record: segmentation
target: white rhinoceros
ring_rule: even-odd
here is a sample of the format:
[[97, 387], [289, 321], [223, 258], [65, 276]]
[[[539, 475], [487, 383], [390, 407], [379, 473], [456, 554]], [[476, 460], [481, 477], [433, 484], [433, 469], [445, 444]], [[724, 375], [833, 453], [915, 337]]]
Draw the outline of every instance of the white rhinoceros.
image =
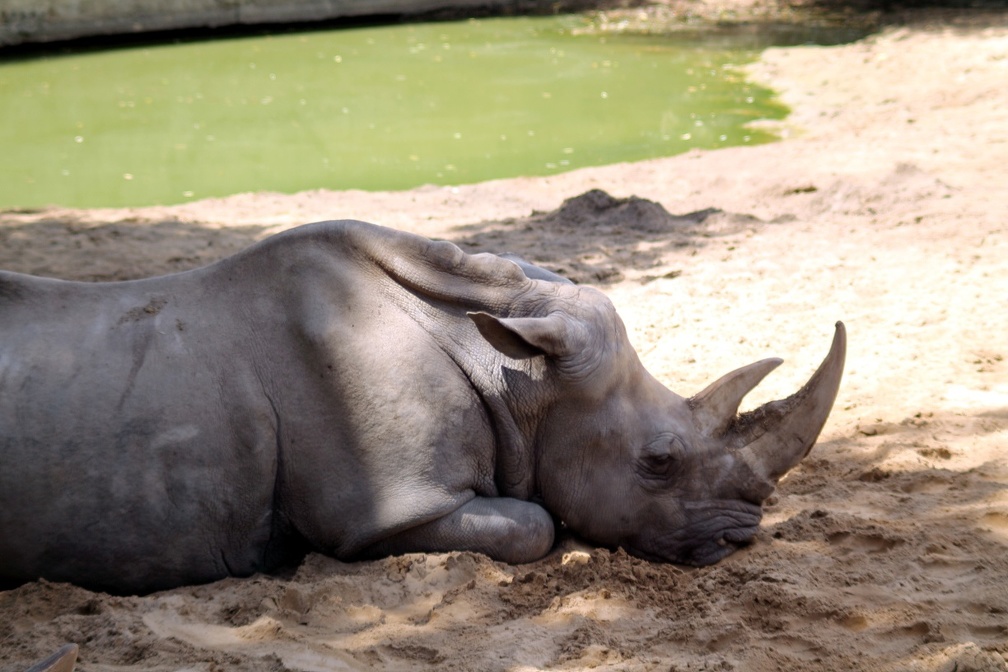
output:
[[767, 359], [730, 373], [690, 399], [669, 391], [644, 370], [609, 299], [594, 289], [577, 286], [531, 264], [487, 254], [468, 255], [453, 245], [358, 222], [317, 223], [282, 233], [208, 267], [163, 277], [114, 283], [79, 283], [0, 272], [0, 580], [10, 584], [39, 577], [117, 592], [141, 592], [267, 570], [309, 547], [345, 560], [411, 551], [472, 550], [515, 564], [534, 560], [549, 552], [558, 520], [588, 540], [659, 560], [700, 565], [716, 562], [752, 539], [761, 517], [761, 505], [780, 477], [806, 455], [827, 419], [840, 383], [845, 353], [845, 331], [839, 322], [831, 351], [811, 380], [795, 395], [738, 416], [739, 402], [780, 360]]

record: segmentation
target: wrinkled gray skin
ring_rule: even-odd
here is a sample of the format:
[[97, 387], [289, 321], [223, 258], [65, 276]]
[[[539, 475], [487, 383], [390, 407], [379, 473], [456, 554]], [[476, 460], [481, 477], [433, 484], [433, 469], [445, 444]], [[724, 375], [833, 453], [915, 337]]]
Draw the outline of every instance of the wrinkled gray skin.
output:
[[825, 422], [840, 383], [845, 345], [841, 324], [827, 359], [806, 386], [792, 397], [737, 417], [738, 403], [780, 360], [765, 360], [730, 374], [690, 400], [671, 392], [644, 371], [608, 298], [531, 265], [491, 255], [466, 255], [453, 245], [357, 222], [313, 224], [278, 235], [206, 268], [159, 278], [115, 283], [74, 283], [0, 272], [0, 579], [10, 583], [42, 577], [117, 592], [142, 592], [267, 570], [303, 546], [345, 559], [411, 551], [473, 550], [513, 563], [536, 560], [551, 550], [556, 519], [591, 541], [661, 560], [706, 566], [751, 539], [776, 480], [807, 453]]

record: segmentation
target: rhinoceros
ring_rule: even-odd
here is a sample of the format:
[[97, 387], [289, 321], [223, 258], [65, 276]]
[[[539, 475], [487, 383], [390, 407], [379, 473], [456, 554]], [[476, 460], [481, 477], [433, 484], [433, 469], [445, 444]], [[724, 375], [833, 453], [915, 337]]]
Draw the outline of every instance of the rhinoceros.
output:
[[739, 415], [740, 402], [781, 360], [769, 358], [730, 373], [689, 399], [671, 392], [644, 369], [611, 302], [602, 293], [515, 258], [463, 252], [455, 245], [354, 220], [310, 224], [281, 233], [204, 268], [156, 278], [106, 283], [71, 282], [0, 271], [0, 579], [10, 584], [41, 577], [119, 593], [143, 592], [267, 571], [311, 548], [343, 560], [409, 552], [474, 551], [511, 564], [533, 561], [550, 552], [558, 524], [590, 541], [652, 559], [700, 566], [715, 563], [752, 539], [761, 519], [761, 504], [815, 443], [837, 395], [845, 357], [845, 331], [840, 322], [823, 365], [795, 395]]

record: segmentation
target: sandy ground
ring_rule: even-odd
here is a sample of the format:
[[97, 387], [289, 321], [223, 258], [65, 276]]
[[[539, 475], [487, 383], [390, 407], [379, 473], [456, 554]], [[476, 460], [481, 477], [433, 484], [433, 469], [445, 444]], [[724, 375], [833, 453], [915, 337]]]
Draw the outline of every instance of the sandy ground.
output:
[[781, 355], [786, 363], [752, 395], [752, 405], [796, 390], [826, 353], [835, 320], [843, 319], [849, 330], [848, 368], [837, 405], [813, 453], [778, 487], [755, 544], [713, 567], [698, 570], [652, 564], [565, 538], [552, 556], [528, 566], [506, 566], [472, 554], [414, 555], [349, 565], [313, 554], [290, 576], [237, 579], [139, 597], [115, 597], [42, 581], [0, 593], [0, 671], [19, 671], [66, 640], [81, 644], [80, 670], [99, 672], [152, 670], [541, 669], [702, 670], [1008, 670], [1008, 107], [1008, 19], [995, 13], [969, 27], [911, 24], [843, 47], [771, 49], [751, 70], [754, 77], [778, 89], [793, 108], [781, 143], [586, 170], [560, 176], [394, 193], [253, 194], [166, 209], [0, 214], [0, 267], [61, 277], [110, 279], [162, 273], [206, 263], [281, 228], [319, 219], [355, 217], [457, 241], [472, 250], [512, 250], [606, 290], [620, 310], [646, 366], [674, 390], [688, 395], [730, 369], [766, 356]]

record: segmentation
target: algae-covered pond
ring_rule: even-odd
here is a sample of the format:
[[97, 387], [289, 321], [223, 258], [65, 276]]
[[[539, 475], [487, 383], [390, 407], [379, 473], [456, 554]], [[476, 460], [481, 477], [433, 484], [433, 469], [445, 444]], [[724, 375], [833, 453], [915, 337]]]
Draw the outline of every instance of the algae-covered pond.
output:
[[660, 36], [581, 34], [585, 19], [576, 17], [513, 18], [352, 28], [186, 42], [0, 58], [0, 207], [35, 207], [53, 204], [76, 207], [164, 204], [254, 190], [290, 192], [316, 188], [405, 189], [428, 183], [456, 184], [521, 175], [545, 175], [580, 167], [672, 155], [689, 149], [760, 143], [774, 139], [749, 122], [784, 117], [786, 111], [769, 90], [747, 82], [741, 67], [755, 58], [759, 51]]

